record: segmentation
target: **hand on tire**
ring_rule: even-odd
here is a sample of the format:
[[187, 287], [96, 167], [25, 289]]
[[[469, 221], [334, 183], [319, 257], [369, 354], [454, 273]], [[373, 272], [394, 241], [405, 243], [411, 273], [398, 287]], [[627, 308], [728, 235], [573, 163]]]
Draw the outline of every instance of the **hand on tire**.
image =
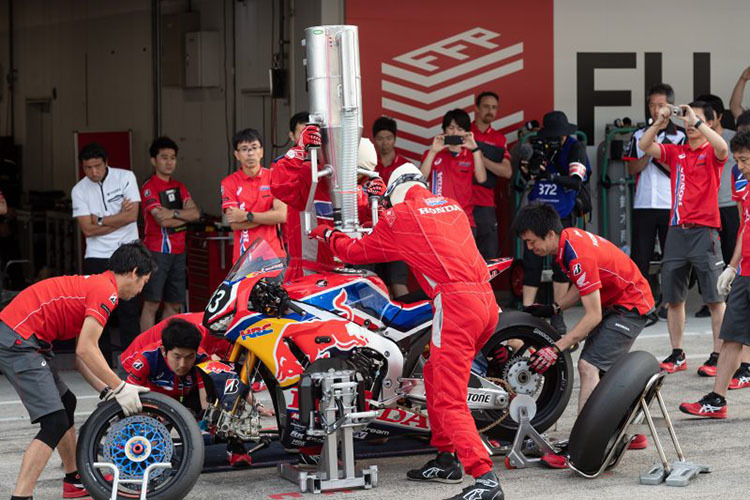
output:
[[107, 395], [106, 400], [116, 399], [123, 410], [125, 416], [129, 416], [139, 412], [142, 410], [142, 405], [140, 399], [139, 394], [149, 392], [149, 388], [129, 384], [123, 381], [118, 387]]
[[529, 359], [529, 368], [533, 373], [542, 374], [547, 371], [550, 367], [556, 363], [560, 352], [556, 345], [542, 348], [534, 352]]

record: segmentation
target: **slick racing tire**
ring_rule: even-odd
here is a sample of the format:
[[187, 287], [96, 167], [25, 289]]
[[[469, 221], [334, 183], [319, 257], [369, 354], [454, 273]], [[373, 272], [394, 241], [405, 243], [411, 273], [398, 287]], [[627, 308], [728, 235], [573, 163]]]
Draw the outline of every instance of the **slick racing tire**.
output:
[[[149, 500], [173, 500], [185, 497], [197, 481], [204, 463], [204, 447], [200, 430], [195, 419], [186, 408], [173, 399], [161, 394], [150, 392], [139, 395], [144, 409], [136, 415], [125, 417], [118, 403], [114, 400], [100, 404], [80, 429], [76, 454], [77, 467], [83, 484], [91, 496], [97, 500], [111, 499], [113, 478], [109, 469], [99, 469], [92, 466], [96, 462], [107, 462], [115, 464], [119, 470], [121, 479], [140, 479], [148, 466], [154, 463], [170, 462], [172, 469], [153, 469], [149, 476], [148, 495]], [[140, 498], [140, 483], [119, 484], [118, 499]]]
[[[523, 387], [516, 387], [533, 398], [537, 406], [536, 414], [531, 422], [534, 428], [541, 433], [553, 425], [563, 413], [569, 401], [573, 384], [573, 363], [569, 352], [562, 353], [555, 364], [542, 375], [529, 374], [527, 359], [532, 352], [553, 344], [559, 337], [555, 333], [543, 332], [533, 325], [514, 325], [496, 332], [484, 346], [482, 352], [488, 364], [486, 376], [490, 378], [503, 378], [507, 384], [521, 383]], [[500, 411], [472, 411], [478, 430], [485, 428], [502, 418], [501, 422], [483, 432], [491, 439], [512, 442], [519, 426], [510, 416]], [[494, 359], [493, 354], [502, 345], [509, 346], [509, 359]]]
[[617, 439], [650, 379], [660, 371], [659, 363], [651, 354], [644, 351], [633, 351], [621, 357], [603, 377], [590, 396], [575, 422], [569, 438], [568, 451], [570, 464], [579, 471], [588, 475], [596, 474], [602, 466], [607, 456], [614, 447], [618, 447], [618, 452], [614, 455], [612, 463], [606, 465], [610, 467], [628, 444], [628, 440], [617, 441]]

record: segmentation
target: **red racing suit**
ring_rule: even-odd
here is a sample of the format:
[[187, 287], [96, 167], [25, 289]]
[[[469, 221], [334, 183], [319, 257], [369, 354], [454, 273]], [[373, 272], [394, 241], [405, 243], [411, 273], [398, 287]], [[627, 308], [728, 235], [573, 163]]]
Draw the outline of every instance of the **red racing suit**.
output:
[[[304, 214], [311, 185], [311, 163], [304, 160], [304, 152], [299, 148], [292, 148], [274, 163], [271, 170], [271, 190], [273, 196], [287, 204], [287, 219], [283, 229], [289, 257], [289, 264], [285, 276], [285, 281], [289, 282], [302, 276], [304, 268], [322, 272], [336, 267], [333, 256], [327, 246], [320, 244], [309, 254], [303, 252], [302, 218]], [[333, 205], [331, 201], [328, 178], [321, 178], [318, 183], [315, 194], [314, 203], [318, 225], [334, 226], [333, 215]], [[360, 223], [372, 220], [368, 210], [368, 197], [361, 187], [358, 191], [358, 207]]]
[[405, 261], [433, 302], [434, 312], [430, 357], [424, 368], [424, 374], [428, 411], [432, 433], [431, 445], [441, 452], [456, 452], [468, 473], [476, 478], [492, 469], [492, 462], [481, 440], [467, 405], [467, 388], [473, 359], [493, 333], [498, 319], [499, 310], [490, 286], [487, 267], [475, 244], [467, 216], [456, 201], [433, 194], [421, 185], [408, 190], [405, 201], [385, 212], [370, 234], [355, 240], [340, 232], [333, 232], [328, 241], [334, 254], [345, 262], [356, 264], [397, 261]]

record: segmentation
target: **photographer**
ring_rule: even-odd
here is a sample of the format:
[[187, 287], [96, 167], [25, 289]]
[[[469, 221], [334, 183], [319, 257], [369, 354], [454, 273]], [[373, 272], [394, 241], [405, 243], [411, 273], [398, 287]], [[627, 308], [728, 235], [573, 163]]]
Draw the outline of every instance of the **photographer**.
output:
[[423, 154], [420, 170], [425, 178], [429, 180], [431, 189], [434, 194], [456, 200], [468, 216], [473, 234], [476, 239], [476, 226], [473, 214], [473, 179], [480, 184], [486, 181], [487, 177], [481, 152], [471, 132], [471, 120], [467, 112], [461, 109], [453, 109], [444, 115], [442, 123], [443, 133], [436, 136], [430, 148]]
[[[700, 375], [715, 376], [721, 341], [718, 336], [725, 308], [722, 296], [716, 290], [717, 281], [724, 268], [718, 233], [721, 223], [718, 202], [718, 194], [722, 170], [727, 159], [729, 150], [724, 138], [711, 128], [716, 115], [712, 107], [704, 101], [694, 101], [690, 106], [662, 106], [655, 121], [642, 136], [638, 145], [646, 154], [657, 159], [670, 170], [671, 190], [673, 197], [669, 229], [667, 235], [661, 269], [663, 301], [668, 304], [668, 328], [673, 351], [661, 364], [661, 369], [670, 373], [687, 369], [686, 358], [682, 348], [685, 319], [685, 303], [691, 269], [695, 268], [700, 284], [701, 294], [711, 313], [714, 342], [712, 356], [697, 370]], [[658, 131], [672, 115], [684, 121], [686, 126], [687, 143], [682, 145], [667, 145], [654, 142]]]
[[[659, 238], [660, 247], [663, 255], [669, 221], [670, 209], [672, 200], [671, 193], [669, 169], [650, 156], [644, 153], [638, 146], [638, 142], [649, 127], [647, 126], [634, 132], [623, 157], [629, 174], [636, 177], [636, 184], [632, 215], [632, 234], [631, 257], [643, 275], [648, 277], [650, 262], [654, 256], [655, 238]], [[674, 91], [669, 84], [659, 83], [649, 88], [647, 95], [647, 104], [652, 123], [657, 120], [659, 108], [674, 103]], [[683, 130], [675, 125], [670, 119], [659, 126], [655, 141], [662, 144], [684, 144], [686, 136]]]
[[[528, 202], [535, 201], [551, 205], [557, 213], [564, 227], [575, 226], [576, 212], [591, 210], [580, 207], [579, 194], [590, 172], [589, 162], [584, 144], [578, 141], [574, 134], [578, 127], [569, 123], [563, 111], [552, 111], [543, 116], [543, 126], [530, 146], [524, 144], [520, 149], [520, 171], [525, 179], [534, 182], [528, 195]], [[543, 264], [543, 258], [525, 248], [523, 258], [524, 271], [522, 304], [525, 308], [534, 304], [540, 283]], [[559, 302], [568, 290], [568, 279], [558, 264], [553, 263], [553, 292], [555, 304]], [[562, 336], [567, 330], [561, 311], [552, 317], [550, 323]]]

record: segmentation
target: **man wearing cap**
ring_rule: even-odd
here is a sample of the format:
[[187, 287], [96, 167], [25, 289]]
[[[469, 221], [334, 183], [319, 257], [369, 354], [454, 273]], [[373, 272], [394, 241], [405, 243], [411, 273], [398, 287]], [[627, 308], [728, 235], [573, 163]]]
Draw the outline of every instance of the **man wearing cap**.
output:
[[[576, 125], [569, 123], [566, 115], [561, 111], [552, 111], [543, 116], [543, 125], [537, 134], [535, 149], [543, 148], [545, 152], [541, 174], [535, 178], [529, 175], [529, 170], [522, 160], [520, 167], [522, 174], [534, 182], [528, 195], [528, 202], [537, 201], [553, 206], [560, 217], [563, 227], [573, 227], [576, 221], [576, 203], [579, 192], [591, 172], [585, 146], [573, 135], [577, 129]], [[534, 254], [529, 248], [524, 248], [523, 261], [524, 268], [522, 301], [524, 308], [534, 305], [540, 284], [544, 258]], [[553, 265], [553, 287], [554, 305], [558, 303], [567, 292], [569, 283], [567, 277], [556, 261]], [[561, 311], [553, 316], [550, 321], [552, 325], [561, 335], [567, 332]]]
[[431, 444], [439, 454], [420, 468], [408, 471], [407, 476], [409, 480], [460, 483], [463, 478], [463, 466], [475, 479], [475, 484], [467, 487], [452, 499], [501, 500], [503, 495], [498, 478], [492, 470], [493, 464], [480, 438], [473, 419], [466, 404], [468, 383], [473, 358], [494, 332], [499, 312], [489, 280], [486, 264], [476, 247], [467, 215], [457, 201], [429, 192], [425, 178], [413, 164], [399, 166], [392, 174], [383, 200], [388, 208], [370, 233], [357, 240], [327, 226], [317, 226], [309, 235], [329, 247], [333, 254], [344, 261], [359, 264], [403, 259], [433, 302], [434, 315], [429, 359], [424, 368], [424, 376], [428, 411], [432, 432]]

